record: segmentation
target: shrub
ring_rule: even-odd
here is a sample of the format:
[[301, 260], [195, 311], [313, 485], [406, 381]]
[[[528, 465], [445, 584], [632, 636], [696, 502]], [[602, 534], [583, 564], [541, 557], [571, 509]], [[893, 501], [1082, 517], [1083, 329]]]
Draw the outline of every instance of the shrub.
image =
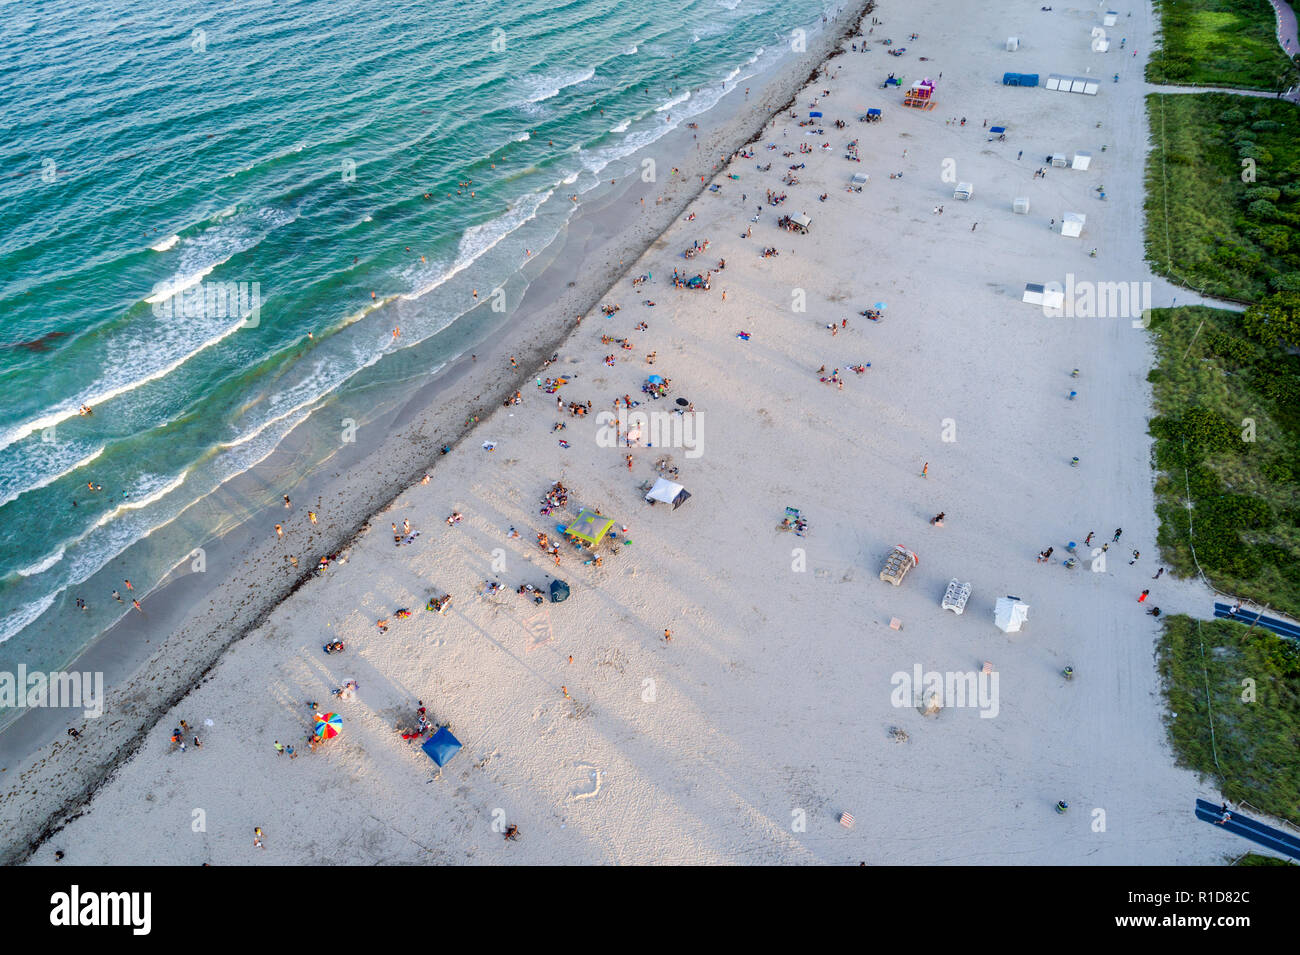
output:
[[1281, 190], [1270, 186], [1255, 186], [1245, 192], [1244, 198], [1248, 200], [1252, 200], [1263, 199], [1275, 202], [1281, 197]]
[[1266, 345], [1272, 345], [1279, 340], [1289, 347], [1300, 347], [1300, 293], [1287, 291], [1275, 294], [1254, 305], [1248, 307], [1242, 317], [1242, 327], [1249, 334]]
[[1274, 203], [1264, 199], [1258, 199], [1249, 203], [1247, 210], [1250, 215], [1258, 219], [1272, 220], [1278, 216], [1279, 212], [1277, 207]]

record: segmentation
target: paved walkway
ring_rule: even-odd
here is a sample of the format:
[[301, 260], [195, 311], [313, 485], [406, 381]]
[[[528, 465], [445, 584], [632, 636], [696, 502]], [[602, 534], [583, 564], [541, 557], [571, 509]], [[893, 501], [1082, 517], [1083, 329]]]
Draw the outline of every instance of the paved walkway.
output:
[[1277, 35], [1279, 43], [1288, 56], [1293, 56], [1300, 51], [1300, 40], [1297, 36], [1297, 19], [1294, 9], [1285, 0], [1270, 0], [1275, 11], [1278, 23]]

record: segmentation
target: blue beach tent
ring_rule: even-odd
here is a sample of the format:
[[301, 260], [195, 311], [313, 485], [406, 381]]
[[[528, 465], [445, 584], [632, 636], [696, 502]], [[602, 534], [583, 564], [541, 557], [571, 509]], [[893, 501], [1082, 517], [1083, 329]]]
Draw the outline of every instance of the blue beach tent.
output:
[[460, 750], [462, 745], [446, 727], [441, 727], [421, 748], [440, 768]]

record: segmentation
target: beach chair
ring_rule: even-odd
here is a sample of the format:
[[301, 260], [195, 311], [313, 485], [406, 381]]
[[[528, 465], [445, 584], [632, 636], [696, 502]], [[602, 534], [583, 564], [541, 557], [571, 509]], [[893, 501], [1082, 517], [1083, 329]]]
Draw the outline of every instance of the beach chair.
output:
[[954, 578], [948, 584], [941, 606], [943, 610], [950, 610], [958, 615], [962, 614], [971, 593], [971, 586], [969, 582], [962, 583]]
[[916, 556], [901, 545], [897, 545], [887, 556], [879, 576], [881, 580], [885, 580], [896, 586], [900, 585], [906, 575], [918, 562]]

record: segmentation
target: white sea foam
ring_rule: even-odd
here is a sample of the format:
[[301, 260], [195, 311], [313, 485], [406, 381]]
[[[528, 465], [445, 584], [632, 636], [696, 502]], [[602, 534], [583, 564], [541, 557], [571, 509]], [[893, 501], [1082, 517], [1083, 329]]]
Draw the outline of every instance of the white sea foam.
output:
[[[161, 499], [183, 484], [189, 472], [189, 467], [169, 481], [157, 475], [144, 475], [140, 480], [144, 496], [137, 499], [127, 499], [112, 510], [102, 514], [90, 530], [98, 529], [124, 513], [144, 508]], [[91, 531], [87, 531], [78, 537], [79, 542]]]
[[179, 234], [174, 234], [169, 237], [152, 246], [151, 249], [157, 252], [164, 252], [169, 250], [175, 246], [180, 240]]
[[101, 446], [90, 454], [78, 460], [69, 467], [57, 470], [24, 487], [9, 492], [0, 503], [0, 507], [9, 503], [25, 493], [45, 487], [62, 477], [90, 464], [104, 452], [106, 446]]
[[525, 102], [531, 104], [538, 103], [556, 96], [563, 90], [587, 81], [595, 76], [595, 68], [589, 68], [582, 71], [572, 72], [551, 77], [539, 79], [533, 91], [526, 97]]
[[143, 300], [148, 304], [159, 304], [192, 287], [199, 283], [216, 268], [216, 263], [187, 276], [178, 275], [173, 279], [162, 283], [159, 291]]
[[554, 193], [552, 188], [544, 193], [535, 193], [522, 196], [512, 202], [507, 212], [496, 218], [467, 229], [460, 240], [456, 259], [451, 267], [441, 272], [433, 279], [412, 292], [402, 294], [402, 298], [413, 300], [421, 298], [470, 266], [478, 259], [527, 222], [534, 218], [539, 208]]
[[655, 108], [655, 112], [663, 112], [672, 108], [677, 105], [685, 102], [691, 98], [691, 91], [686, 91]]
[[21, 569], [17, 571], [18, 575], [24, 577], [30, 577], [41, 573], [53, 566], [63, 559], [66, 547], [60, 546], [57, 550], [31, 566]]
[[243, 326], [242, 318], [203, 343], [196, 349], [141, 377], [127, 381], [98, 392], [87, 390], [69, 402], [37, 418], [10, 429], [0, 437], [0, 449], [42, 430], [79, 414], [79, 408], [84, 404], [94, 407], [167, 375], [201, 352], [223, 340]]
[[48, 609], [57, 597], [65, 588], [59, 588], [58, 590], [37, 600], [7, 612], [0, 621], [0, 643], [4, 642], [19, 632]]

